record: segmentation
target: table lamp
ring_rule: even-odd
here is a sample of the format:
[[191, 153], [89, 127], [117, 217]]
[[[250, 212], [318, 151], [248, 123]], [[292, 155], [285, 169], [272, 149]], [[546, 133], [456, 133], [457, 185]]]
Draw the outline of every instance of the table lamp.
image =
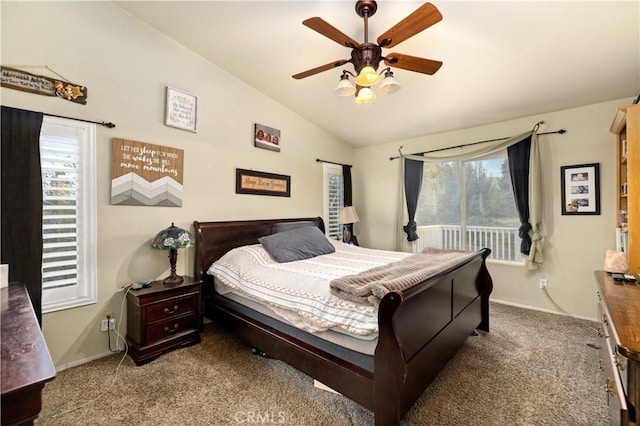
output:
[[176, 274], [177, 250], [179, 248], [187, 248], [193, 246], [193, 240], [191, 235], [187, 230], [177, 227], [172, 222], [171, 226], [162, 230], [156, 235], [151, 244], [152, 248], [163, 250], [169, 250], [169, 258], [171, 270], [170, 275], [163, 280], [163, 284], [170, 286], [178, 285], [183, 282], [183, 278]]
[[353, 234], [351, 228], [353, 223], [359, 222], [359, 218], [355, 209], [353, 206], [348, 206], [342, 208], [340, 215], [340, 223], [345, 224], [344, 231], [344, 242], [351, 243], [358, 245], [357, 240]]

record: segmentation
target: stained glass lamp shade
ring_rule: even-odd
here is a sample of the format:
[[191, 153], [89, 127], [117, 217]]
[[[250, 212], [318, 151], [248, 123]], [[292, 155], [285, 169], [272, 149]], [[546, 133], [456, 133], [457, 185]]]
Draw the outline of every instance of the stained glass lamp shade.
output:
[[169, 250], [169, 256], [171, 270], [170, 275], [163, 280], [164, 284], [169, 286], [173, 285], [177, 285], [183, 282], [183, 278], [176, 274], [177, 249], [182, 248], [193, 247], [193, 240], [192, 236], [187, 230], [177, 227], [172, 222], [171, 226], [162, 230], [156, 235], [151, 244], [152, 248], [163, 250]]

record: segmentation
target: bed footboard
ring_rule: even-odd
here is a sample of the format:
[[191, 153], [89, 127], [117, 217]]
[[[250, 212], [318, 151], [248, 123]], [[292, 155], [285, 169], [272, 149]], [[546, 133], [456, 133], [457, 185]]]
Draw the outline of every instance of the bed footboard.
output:
[[484, 249], [463, 265], [442, 273], [404, 292], [393, 292], [386, 295], [381, 302], [379, 312], [379, 340], [375, 356], [374, 379], [375, 425], [397, 425], [404, 415], [476, 328], [489, 332], [489, 296], [492, 290], [492, 282], [485, 263], [486, 258], [490, 253], [490, 249]]

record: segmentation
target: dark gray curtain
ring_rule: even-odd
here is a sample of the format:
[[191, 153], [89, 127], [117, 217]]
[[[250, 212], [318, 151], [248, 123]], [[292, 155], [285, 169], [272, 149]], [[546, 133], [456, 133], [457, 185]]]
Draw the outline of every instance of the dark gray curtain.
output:
[[[344, 207], [352, 206], [352, 184], [351, 167], [353, 166], [347, 165], [342, 165], [343, 179], [344, 189], [343, 187]], [[353, 224], [346, 224], [342, 226], [348, 227], [350, 234], [353, 239]]]
[[407, 240], [411, 242], [416, 240], [419, 238], [416, 231], [417, 229], [417, 224], [415, 221], [415, 214], [416, 212], [418, 199], [420, 194], [423, 176], [423, 162], [404, 158], [404, 181], [405, 193], [408, 215], [408, 224], [402, 227], [407, 236]]
[[531, 141], [531, 135], [525, 139], [507, 148], [508, 156], [508, 160], [512, 186], [518, 212], [521, 224], [519, 228], [519, 236], [522, 239], [520, 252], [529, 256], [532, 242], [529, 232], [533, 229], [529, 221], [530, 216], [529, 207], [529, 172]]
[[24, 283], [28, 291], [39, 323], [42, 324], [41, 302], [42, 290], [42, 212], [43, 202], [39, 144], [40, 132], [43, 119], [42, 113], [11, 108], [2, 106], [1, 117], [1, 233], [1, 263], [9, 265], [9, 281], [19, 281]]
[[352, 206], [352, 186], [351, 167], [353, 166], [347, 165], [342, 165], [343, 178], [344, 184], [344, 206]]

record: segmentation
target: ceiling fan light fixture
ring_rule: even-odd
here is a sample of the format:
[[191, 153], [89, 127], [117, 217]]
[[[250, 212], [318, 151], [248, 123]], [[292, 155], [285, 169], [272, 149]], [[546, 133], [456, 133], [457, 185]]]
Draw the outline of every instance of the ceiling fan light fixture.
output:
[[385, 73], [383, 81], [377, 92], [387, 95], [392, 94], [398, 92], [401, 88], [401, 86], [395, 78], [392, 71], [388, 69]]
[[372, 90], [368, 87], [362, 87], [356, 92], [355, 102], [359, 104], [365, 104], [374, 103], [376, 99], [376, 97]]
[[356, 87], [350, 82], [348, 74], [344, 73], [341, 77], [339, 82], [337, 86], [334, 90], [334, 93], [338, 96], [353, 96], [356, 92]]
[[376, 84], [380, 81], [380, 76], [372, 66], [368, 65], [363, 67], [360, 72], [356, 78], [356, 84], [360, 86], [367, 87], [372, 86]]

